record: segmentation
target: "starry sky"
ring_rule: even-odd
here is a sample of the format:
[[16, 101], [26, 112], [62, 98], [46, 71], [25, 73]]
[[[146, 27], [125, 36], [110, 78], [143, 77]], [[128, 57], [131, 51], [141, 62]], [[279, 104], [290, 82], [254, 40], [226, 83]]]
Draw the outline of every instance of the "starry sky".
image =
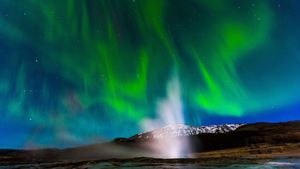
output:
[[261, 121], [275, 122], [300, 119], [300, 1], [296, 0], [133, 0], [30, 0], [23, 1], [10, 0], [0, 0], [0, 148], [66, 147], [99, 142], [117, 137], [127, 137], [140, 132], [175, 123], [183, 123], [191, 125], [201, 125], [231, 123], [247, 123]]

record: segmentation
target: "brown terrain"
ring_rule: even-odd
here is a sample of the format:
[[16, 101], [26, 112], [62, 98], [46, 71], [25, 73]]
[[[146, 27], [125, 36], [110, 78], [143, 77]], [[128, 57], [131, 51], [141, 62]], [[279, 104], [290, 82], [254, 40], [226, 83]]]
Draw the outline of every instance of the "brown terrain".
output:
[[285, 144], [280, 144], [276, 145], [270, 144], [256, 144], [248, 146], [235, 148], [219, 150], [205, 152], [195, 153], [190, 154], [190, 157], [197, 158], [225, 158], [223, 157], [230, 158], [272, 158], [291, 157], [300, 158], [300, 143], [289, 143]]
[[[191, 136], [183, 136], [166, 140], [160, 140], [152, 139], [145, 141], [124, 138], [115, 140], [111, 142], [84, 146], [75, 148], [61, 149], [22, 150], [0, 150], [0, 165], [28, 164], [39, 163], [45, 163], [62, 162], [75, 164], [88, 161], [88, 163], [111, 160], [116, 161], [120, 161], [131, 158], [131, 160], [141, 160], [156, 161], [161, 159], [151, 159], [154, 158], [165, 158], [161, 154], [166, 154], [176, 145], [172, 139], [188, 141], [189, 148], [183, 147], [182, 151], [183, 157], [192, 157], [196, 159], [185, 159], [199, 162], [204, 159], [205, 162], [230, 159], [253, 159], [276, 158], [299, 158], [300, 154], [300, 121], [291, 121], [293, 122], [275, 123], [259, 123], [243, 125], [234, 131], [228, 133], [202, 134]], [[154, 145], [159, 145], [165, 148], [159, 152]], [[152, 157], [150, 158], [136, 158], [138, 157]]]

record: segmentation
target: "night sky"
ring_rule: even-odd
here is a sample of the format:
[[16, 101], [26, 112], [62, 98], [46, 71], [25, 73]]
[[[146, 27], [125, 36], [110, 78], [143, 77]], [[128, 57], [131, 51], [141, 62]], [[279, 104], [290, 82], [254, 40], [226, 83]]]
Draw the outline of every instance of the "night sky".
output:
[[99, 142], [117, 137], [127, 137], [137, 133], [175, 123], [183, 123], [191, 125], [201, 125], [231, 123], [247, 123], [261, 121], [275, 122], [300, 119], [300, 0], [140, 0], [28, 0], [24, 1], [12, 0], [0, 0], [0, 148], [66, 147]]

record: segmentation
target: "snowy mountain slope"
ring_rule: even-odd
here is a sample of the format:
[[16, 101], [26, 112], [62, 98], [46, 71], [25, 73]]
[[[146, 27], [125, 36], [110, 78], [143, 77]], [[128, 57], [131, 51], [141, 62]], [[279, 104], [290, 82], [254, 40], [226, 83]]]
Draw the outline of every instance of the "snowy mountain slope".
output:
[[241, 124], [228, 124], [220, 125], [200, 126], [190, 126], [182, 124], [174, 124], [176, 125], [171, 125], [148, 132], [141, 133], [133, 136], [128, 139], [131, 140], [138, 140], [153, 139], [166, 138], [182, 136], [189, 136], [201, 134], [206, 133], [225, 133], [230, 132], [235, 130], [239, 127], [243, 125]]

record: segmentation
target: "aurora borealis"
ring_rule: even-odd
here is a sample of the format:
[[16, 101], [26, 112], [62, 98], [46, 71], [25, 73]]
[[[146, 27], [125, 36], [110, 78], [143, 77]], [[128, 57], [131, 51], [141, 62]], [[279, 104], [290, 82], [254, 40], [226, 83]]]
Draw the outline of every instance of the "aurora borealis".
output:
[[27, 147], [61, 147], [92, 143], [104, 139], [111, 139], [117, 137], [127, 137], [150, 128], [175, 122], [196, 125], [232, 122], [241, 122], [295, 120], [300, 118], [300, 1], [293, 0], [145, 0], [27, 0], [22, 2], [14, 0], [0, 0], [0, 111], [1, 115], [0, 124], [0, 147], [22, 148]]

